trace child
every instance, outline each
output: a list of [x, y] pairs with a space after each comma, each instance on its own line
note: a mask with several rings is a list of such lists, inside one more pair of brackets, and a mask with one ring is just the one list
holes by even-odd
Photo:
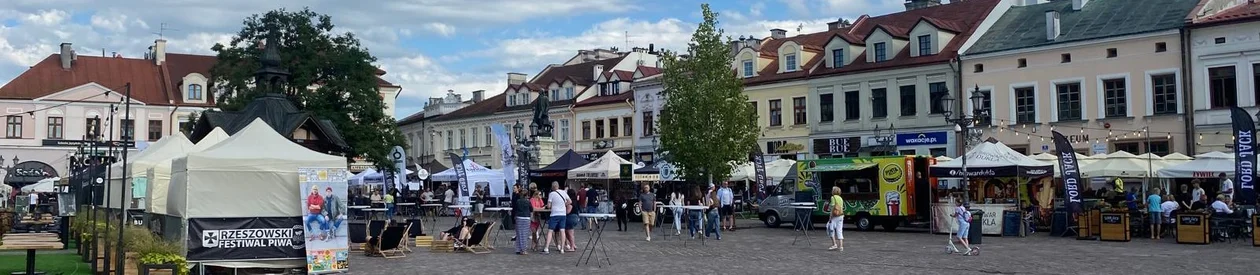
[[[968, 251], [963, 255], [976, 255], [978, 252], [978, 248], [973, 248], [970, 246], [968, 241], [970, 224], [972, 220], [972, 215], [967, 209], [967, 205], [965, 202], [959, 204], [955, 209], [955, 211], [949, 216], [957, 218], [958, 230], [956, 236], [958, 240], [964, 247]], [[951, 247], [951, 253], [959, 252]], [[951, 238], [951, 246], [953, 245], [953, 241]], [[959, 199], [956, 196], [955, 199]]]

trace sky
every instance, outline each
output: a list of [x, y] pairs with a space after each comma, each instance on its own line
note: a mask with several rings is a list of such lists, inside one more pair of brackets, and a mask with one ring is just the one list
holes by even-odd
[[[4, 0], [0, 8], [0, 85], [6, 83], [37, 62], [59, 51], [59, 43], [72, 42], [78, 54], [114, 53], [139, 59], [160, 35], [168, 41], [168, 52], [214, 55], [210, 48], [216, 43], [227, 44], [246, 17], [276, 9], [299, 10], [306, 6], [318, 13], [330, 15], [339, 32], [353, 32], [377, 59], [376, 65], [387, 71], [384, 78], [404, 88], [397, 98], [396, 119], [421, 111], [427, 98], [445, 95], [449, 89], [468, 97], [472, 90], [485, 90], [487, 97], [501, 93], [506, 88], [506, 73], [519, 72], [532, 77], [549, 64], [562, 63], [582, 49], [648, 47], [683, 50], [700, 20], [700, 6], [705, 1], [675, 0], [385, 0], [378, 1], [304, 0]], [[826, 23], [841, 18], [853, 19], [863, 14], [874, 16], [904, 10], [904, 0], [725, 0], [708, 2], [719, 15], [720, 26], [728, 37], [750, 36], [767, 37], [771, 28], [788, 29], [788, 36], [826, 30]]]

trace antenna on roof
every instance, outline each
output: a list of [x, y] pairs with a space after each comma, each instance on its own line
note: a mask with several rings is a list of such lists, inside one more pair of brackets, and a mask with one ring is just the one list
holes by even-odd
[[159, 39], [164, 39], [164, 35], [165, 31], [179, 31], [178, 29], [168, 28], [166, 23], [161, 23], [160, 26], [159, 30], [160, 31], [152, 33], [159, 36]]
[[801, 24], [799, 24], [797, 29], [798, 33], [802, 31], [803, 27], [803, 23]]
[[625, 47], [626, 49], [630, 49], [629, 43], [630, 44], [631, 42], [630, 37], [628, 31], [624, 31], [625, 43]]

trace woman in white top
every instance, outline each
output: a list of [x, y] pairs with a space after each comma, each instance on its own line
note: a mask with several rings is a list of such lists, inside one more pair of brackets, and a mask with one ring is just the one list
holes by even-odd
[[676, 236], [681, 235], [681, 219], [683, 212], [682, 206], [684, 202], [684, 196], [676, 190], [671, 193], [669, 202], [671, 206], [671, 210], [673, 211], [673, 218], [674, 226], [676, 230]]

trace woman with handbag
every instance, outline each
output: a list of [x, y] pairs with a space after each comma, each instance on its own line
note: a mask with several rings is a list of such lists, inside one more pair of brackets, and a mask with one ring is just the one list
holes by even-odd
[[836, 250], [843, 251], [843, 237], [844, 213], [844, 201], [841, 195], [841, 188], [838, 186], [832, 186], [832, 195], [830, 198], [830, 218], [827, 227], [827, 231], [833, 243], [833, 245], [827, 250]]

